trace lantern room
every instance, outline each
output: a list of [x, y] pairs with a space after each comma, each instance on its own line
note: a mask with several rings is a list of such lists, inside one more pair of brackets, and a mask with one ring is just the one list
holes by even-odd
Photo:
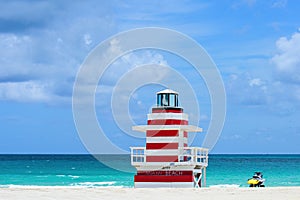
[[172, 90], [168, 89], [158, 92], [157, 93], [157, 107], [178, 107], [178, 93]]

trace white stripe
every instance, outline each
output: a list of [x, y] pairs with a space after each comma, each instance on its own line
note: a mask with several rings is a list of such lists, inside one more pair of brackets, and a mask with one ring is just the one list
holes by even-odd
[[174, 155], [178, 155], [179, 153], [177, 149], [173, 150], [167, 150], [169, 149], [165, 150], [166, 149], [159, 150], [155, 149], [157, 150], [145, 150], [145, 155], [148, 156], [157, 156], [155, 155], [162, 156], [167, 156]]
[[135, 188], [194, 188], [194, 182], [135, 182], [134, 185]]
[[185, 113], [152, 113], [147, 115], [148, 116], [148, 120], [165, 119], [173, 119], [184, 120], [188, 120], [188, 115]]
[[146, 139], [146, 143], [180, 143], [178, 142], [188, 143], [188, 142], [187, 138], [171, 137], [147, 137]]

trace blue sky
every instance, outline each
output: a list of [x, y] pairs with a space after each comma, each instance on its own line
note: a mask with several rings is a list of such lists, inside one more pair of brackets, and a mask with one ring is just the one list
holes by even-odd
[[[87, 153], [78, 135], [73, 121], [72, 108], [72, 90], [77, 71], [90, 51], [107, 38], [122, 31], [150, 26], [170, 28], [188, 35], [204, 47], [217, 65], [224, 82], [227, 98], [227, 116], [222, 134], [212, 153], [300, 153], [299, 141], [300, 137], [300, 69], [300, 6], [297, 0], [270, 0], [260, 1], [250, 0], [216, 1], [91, 1], [0, 1], [0, 153]], [[139, 52], [129, 54], [114, 63], [102, 78], [95, 99], [99, 123], [105, 124], [103, 128], [113, 143], [127, 151], [129, 146], [143, 145], [143, 139], [133, 138], [123, 133], [113, 120], [110, 108], [110, 94], [117, 80], [135, 64], [165, 63], [187, 77], [191, 84], [202, 92], [197, 95], [200, 108], [200, 126], [207, 130], [210, 120], [210, 104], [209, 95], [201, 78], [197, 77], [188, 63], [165, 52], [154, 50], [144, 50]], [[163, 88], [158, 85], [148, 85], [137, 90], [130, 100], [130, 113], [137, 124], [145, 124], [149, 109], [155, 102], [155, 92]], [[200, 146], [204, 135], [196, 136], [193, 145]], [[118, 70], [118, 66], [124, 66], [123, 71]]]

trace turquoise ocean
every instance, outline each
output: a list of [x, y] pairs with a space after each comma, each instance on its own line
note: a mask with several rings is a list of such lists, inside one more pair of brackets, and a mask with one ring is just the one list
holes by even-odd
[[[133, 179], [134, 173], [122, 172], [106, 166], [90, 155], [0, 155], [0, 187], [46, 186], [99, 187], [133, 187]], [[300, 186], [300, 155], [209, 155], [209, 165], [207, 169], [207, 187], [248, 187], [247, 183], [247, 179], [252, 177], [254, 171], [259, 171], [263, 172], [266, 187], [283, 186]], [[100, 155], [103, 159], [107, 160], [115, 165], [119, 165], [134, 171], [130, 164], [130, 155]]]

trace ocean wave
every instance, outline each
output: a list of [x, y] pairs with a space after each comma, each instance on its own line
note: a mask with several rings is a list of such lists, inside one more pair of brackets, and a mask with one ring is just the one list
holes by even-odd
[[208, 186], [211, 188], [238, 188], [241, 186], [237, 184], [220, 184], [218, 185], [214, 185]]
[[103, 182], [86, 182], [74, 183], [70, 185], [72, 186], [76, 186], [91, 187], [95, 187], [104, 186], [108, 187], [106, 186], [111, 186], [115, 184], [117, 182], [111, 181], [105, 181]]
[[77, 175], [56, 175], [56, 177], [69, 177], [73, 179], [76, 179], [81, 177]]
[[73, 184], [65, 186], [48, 186], [30, 185], [19, 185], [9, 184], [7, 185], [0, 185], [0, 188], [33, 188], [31, 189], [38, 188], [36, 189], [43, 188], [89, 188], [93, 187], [97, 188], [125, 188], [125, 186], [120, 186], [106, 185], [96, 184], [93, 186], [92, 185], [94, 184], [87, 185], [83, 185], [77, 184], [79, 185]]
[[[74, 186], [49, 186], [51, 185], [47, 186], [33, 185], [20, 185], [8, 184], [6, 185], [0, 185], [0, 188], [70, 188]], [[79, 186], [78, 187], [79, 189]]]
[[67, 176], [73, 179], [81, 178], [79, 177], [81, 176], [74, 175], [69, 175]]

